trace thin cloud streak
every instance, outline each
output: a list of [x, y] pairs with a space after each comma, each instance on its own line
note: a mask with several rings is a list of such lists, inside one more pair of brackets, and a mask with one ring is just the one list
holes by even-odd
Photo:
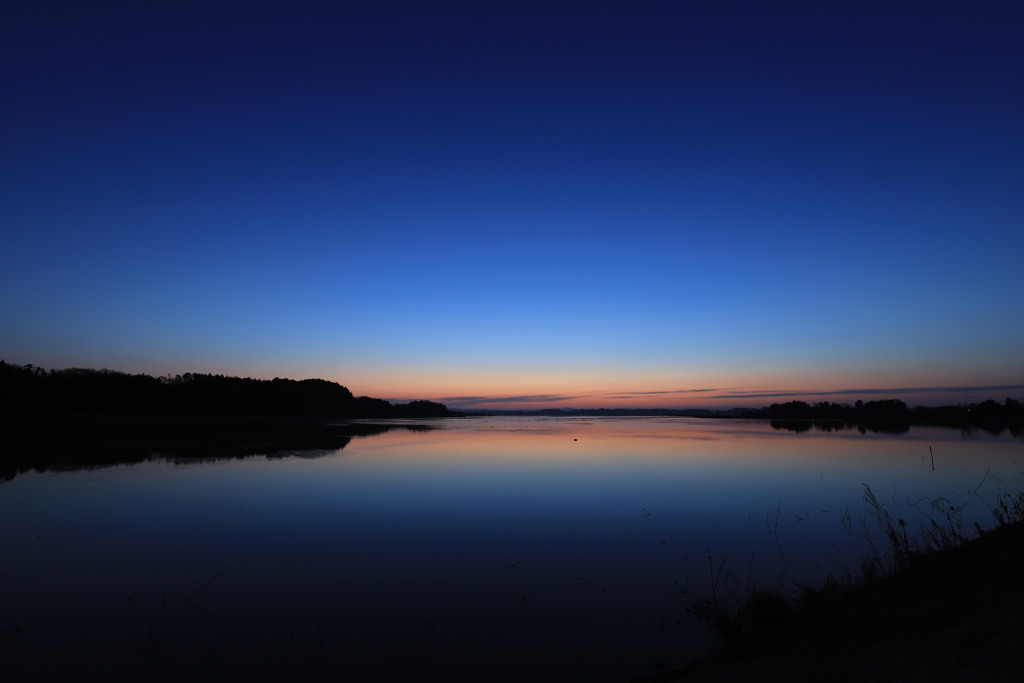
[[728, 391], [728, 389], [712, 388], [704, 389], [682, 389], [676, 390], [623, 392], [607, 395], [606, 398], [627, 399], [636, 397], [663, 396], [684, 395], [715, 392], [722, 391]]
[[703, 389], [685, 389], [650, 391], [623, 392], [604, 394], [598, 392], [579, 394], [549, 394], [498, 396], [491, 397], [481, 396], [465, 396], [447, 397], [436, 399], [449, 406], [467, 408], [495, 404], [523, 404], [554, 403], [585, 400], [598, 402], [605, 401], [618, 401], [645, 398], [680, 396], [720, 391], [727, 391], [724, 389], [701, 388]]
[[504, 397], [486, 399], [491, 403], [511, 403], [534, 402], [556, 402], [566, 400], [571, 400], [579, 398], [578, 396], [568, 396], [549, 394], [543, 394], [539, 395], [531, 395]]
[[462, 408], [494, 404], [520, 404], [553, 403], [572, 400], [578, 400], [586, 397], [577, 395], [539, 394], [537, 395], [526, 395], [487, 397], [483, 396], [445, 397], [437, 400], [451, 407]]
[[886, 395], [936, 393], [971, 393], [992, 392], [1024, 389], [1024, 385], [986, 385], [984, 386], [925, 387], [868, 388], [856, 389], [845, 389], [825, 391], [787, 390], [724, 394], [710, 397], [716, 399], [782, 398], [793, 397], [866, 395]]
[[[709, 388], [606, 393], [546, 394], [499, 396], [454, 396], [435, 399], [455, 409], [469, 409], [500, 405], [511, 408], [517, 406], [523, 409], [533, 409], [538, 404], [551, 404], [585, 401], [593, 405], [577, 406], [571, 408], [627, 407], [642, 409], [647, 408], [666, 408], [665, 400], [675, 396], [691, 398], [691, 403], [685, 407], [693, 408], [692, 399], [702, 397], [710, 401], [769, 399], [808, 399], [814, 397], [826, 397], [877, 396], [896, 397], [923, 394], [964, 394], [969, 395], [988, 394], [987, 398], [999, 398], [1000, 393], [1024, 390], [1024, 384], [1000, 385], [872, 388], [825, 390], [782, 390], [744, 391], [720, 388]], [[658, 405], [643, 405], [643, 399], [658, 399]]]

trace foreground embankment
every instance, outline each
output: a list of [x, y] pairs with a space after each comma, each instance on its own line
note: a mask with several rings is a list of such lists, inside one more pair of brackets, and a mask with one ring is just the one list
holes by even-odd
[[908, 557], [902, 567], [883, 577], [862, 579], [844, 587], [834, 583], [806, 592], [795, 602], [774, 596], [754, 595], [736, 612], [719, 615], [718, 630], [735, 633], [720, 649], [680, 669], [643, 679], [650, 682], [724, 681], [1016, 681], [1024, 669], [1024, 598], [1024, 523], [1020, 515], [1024, 497], [1019, 496], [997, 510], [1000, 526], [948, 549], [916, 553]]

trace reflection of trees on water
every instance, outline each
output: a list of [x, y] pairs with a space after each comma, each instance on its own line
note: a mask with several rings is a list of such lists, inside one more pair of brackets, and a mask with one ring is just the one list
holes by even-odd
[[34, 445], [23, 440], [8, 445], [4, 458], [0, 462], [0, 481], [9, 481], [19, 474], [30, 471], [43, 472], [67, 472], [155, 462], [167, 462], [179, 465], [190, 465], [262, 457], [273, 459], [295, 458], [314, 459], [336, 455], [355, 438], [367, 438], [394, 430], [427, 431], [436, 428], [428, 425], [373, 423], [351, 423], [335, 425], [305, 425], [302, 432], [296, 425], [274, 433], [242, 435], [236, 434], [220, 435], [215, 438], [177, 438], [130, 444], [123, 443], [111, 446], [83, 445], [78, 446], [68, 443], [43, 443]]
[[773, 420], [769, 421], [773, 429], [790, 431], [798, 433], [804, 433], [813, 430], [828, 432], [834, 432], [857, 429], [862, 434], [869, 432], [882, 434], [899, 435], [907, 433], [910, 429], [910, 423], [850, 423], [843, 421], [815, 420]]

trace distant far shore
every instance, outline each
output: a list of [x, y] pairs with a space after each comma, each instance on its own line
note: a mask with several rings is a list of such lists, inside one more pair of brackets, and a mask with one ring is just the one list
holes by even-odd
[[1007, 397], [1002, 403], [992, 400], [969, 404], [935, 407], [918, 406], [910, 408], [902, 401], [891, 399], [845, 404], [823, 402], [814, 404], [798, 401], [775, 403], [763, 408], [701, 409], [643, 409], [621, 408], [509, 410], [466, 410], [461, 413], [470, 416], [618, 417], [684, 417], [714, 419], [753, 419], [770, 421], [773, 427], [792, 431], [851, 429], [889, 433], [904, 433], [911, 426], [932, 426], [979, 429], [997, 434], [1007, 430], [1015, 436], [1024, 435], [1024, 403]]

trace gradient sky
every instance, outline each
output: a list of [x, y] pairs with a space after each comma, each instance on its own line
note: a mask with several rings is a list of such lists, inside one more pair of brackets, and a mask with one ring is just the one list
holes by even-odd
[[895, 397], [924, 405], [1024, 395], [1024, 2], [600, 2], [256, 2], [59, 2], [14, 0], [0, 9], [0, 226], [4, 254], [0, 280], [0, 358], [49, 368], [98, 367], [157, 375], [193, 371], [259, 377], [319, 377], [339, 381], [360, 396], [437, 399], [456, 407], [753, 406], [794, 398], [843, 401]]

